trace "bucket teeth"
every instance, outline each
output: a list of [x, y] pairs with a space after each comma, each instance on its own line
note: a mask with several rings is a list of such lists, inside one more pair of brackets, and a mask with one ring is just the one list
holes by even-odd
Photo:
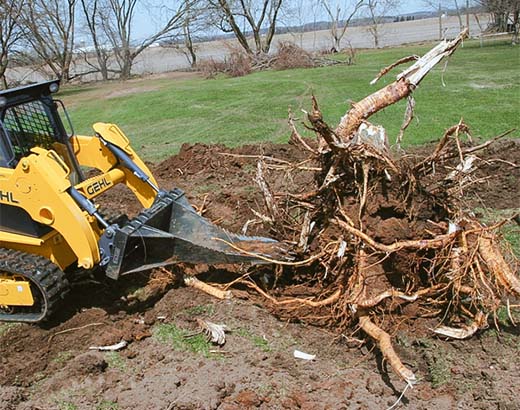
[[234, 264], [239, 263], [260, 264], [289, 259], [283, 244], [272, 239], [261, 237], [250, 237], [231, 233], [214, 225], [202, 216], [198, 215], [179, 189], [168, 192], [161, 192], [152, 207], [145, 210], [123, 227], [116, 229], [111, 256], [106, 268], [107, 276], [116, 279], [120, 275], [172, 264], [179, 262], [213, 264]]

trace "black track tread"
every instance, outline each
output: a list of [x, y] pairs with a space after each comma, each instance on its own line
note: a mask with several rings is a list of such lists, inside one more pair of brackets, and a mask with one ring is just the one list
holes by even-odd
[[64, 273], [59, 267], [44, 257], [11, 249], [0, 248], [0, 272], [19, 275], [25, 277], [38, 286], [46, 301], [46, 307], [43, 312], [39, 315], [32, 313], [18, 313], [12, 314], [0, 313], [0, 321], [29, 322], [35, 323], [43, 321], [56, 311], [60, 303], [68, 292], [70, 288]]

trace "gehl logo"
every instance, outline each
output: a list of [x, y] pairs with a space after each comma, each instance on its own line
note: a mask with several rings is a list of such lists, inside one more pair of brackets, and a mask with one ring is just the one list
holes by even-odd
[[0, 201], [3, 202], [15, 203], [19, 203], [19, 201], [14, 198], [13, 193], [8, 191], [4, 191], [0, 190]]
[[94, 194], [111, 185], [112, 183], [104, 177], [99, 180], [87, 186], [86, 190], [89, 195], [94, 195]]

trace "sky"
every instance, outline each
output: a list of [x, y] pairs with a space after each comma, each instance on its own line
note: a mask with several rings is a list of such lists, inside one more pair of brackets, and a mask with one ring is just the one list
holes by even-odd
[[[149, 11], [155, 9], [150, 6], [150, 0], [149, 0], [142, 3], [141, 7], [136, 16], [135, 22], [134, 39], [143, 39], [152, 34], [158, 26], [159, 22], [156, 16], [157, 16], [156, 10], [151, 12]], [[425, 0], [400, 0], [400, 5], [392, 14], [405, 14], [415, 12], [428, 10]], [[314, 2], [302, 0], [287, 0], [293, 2], [293, 4], [301, 4], [307, 9], [302, 14], [307, 17], [308, 15], [307, 22], [312, 22], [314, 19], [314, 13], [311, 12], [309, 6]], [[323, 11], [322, 15], [318, 15], [316, 20], [326, 21], [328, 19]], [[293, 23], [287, 17], [288, 24], [299, 24], [295, 18]], [[165, 0], [151, 0], [157, 4], [162, 4]], [[353, 0], [348, 1], [346, 2], [352, 4]], [[156, 17], [151, 16], [152, 12]], [[335, 0], [329, 0], [333, 2]]]

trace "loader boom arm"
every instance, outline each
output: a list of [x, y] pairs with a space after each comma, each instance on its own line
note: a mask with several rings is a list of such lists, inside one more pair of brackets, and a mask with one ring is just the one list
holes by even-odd
[[93, 127], [96, 132], [96, 136], [72, 136], [70, 140], [76, 157], [80, 165], [95, 168], [103, 173], [87, 180], [76, 186], [87, 198], [92, 199], [109, 189], [117, 183], [123, 183], [130, 189], [145, 208], [149, 208], [155, 199], [157, 192], [152, 186], [137, 175], [111, 151], [110, 146], [114, 146], [122, 150], [148, 179], [157, 187], [157, 183], [148, 168], [131, 147], [128, 139], [115, 124], [96, 123]]

